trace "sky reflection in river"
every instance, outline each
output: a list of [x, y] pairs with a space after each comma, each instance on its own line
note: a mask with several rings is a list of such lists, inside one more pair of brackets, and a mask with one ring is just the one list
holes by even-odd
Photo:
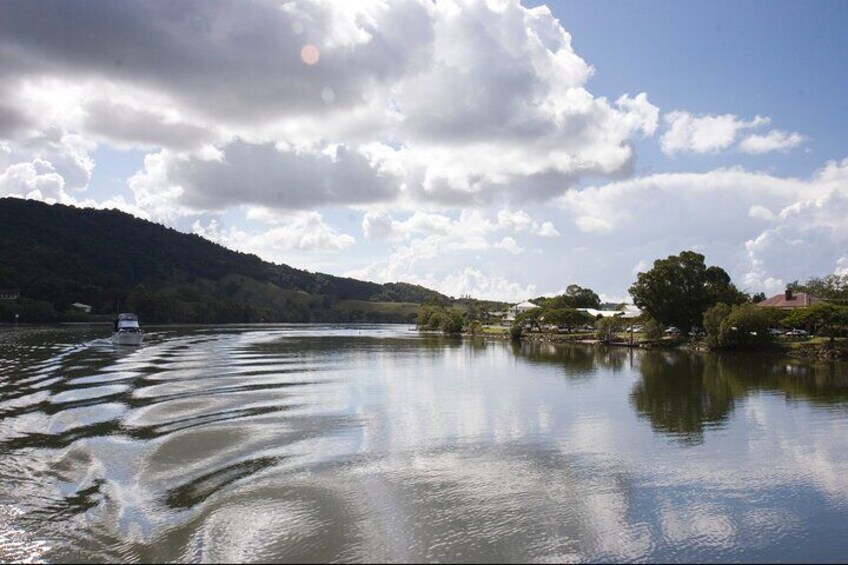
[[32, 559], [162, 561], [572, 561], [633, 560], [842, 561], [848, 547], [848, 409], [848, 370], [844, 364], [814, 365], [761, 356], [713, 356], [423, 337], [400, 326], [247, 326], [223, 328], [170, 328], [152, 332], [143, 348], [115, 348], [98, 337], [97, 329], [0, 331], [0, 508], [12, 508], [0, 522], [0, 560], [12, 559], [29, 546], [7, 542], [11, 531], [27, 536]]

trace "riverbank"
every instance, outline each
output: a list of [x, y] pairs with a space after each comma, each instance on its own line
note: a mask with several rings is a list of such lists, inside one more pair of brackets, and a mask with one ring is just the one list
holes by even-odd
[[[638, 335], [631, 340], [629, 336], [618, 336], [612, 340], [601, 340], [593, 333], [577, 333], [567, 334], [544, 332], [527, 332], [522, 335], [522, 341], [537, 343], [564, 344], [599, 345], [615, 347], [628, 347], [644, 349], [681, 349], [686, 351], [707, 353], [715, 351], [703, 340], [694, 340], [670, 337], [653, 340], [648, 340]], [[848, 339], [842, 338], [831, 344], [828, 338], [812, 338], [806, 341], [776, 341], [773, 346], [763, 351], [779, 355], [812, 360], [848, 360]], [[506, 340], [511, 339], [507, 328], [487, 327], [477, 336]]]

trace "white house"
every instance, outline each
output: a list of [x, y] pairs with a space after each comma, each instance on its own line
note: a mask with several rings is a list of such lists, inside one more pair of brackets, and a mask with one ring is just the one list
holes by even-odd
[[512, 306], [509, 310], [506, 317], [503, 319], [506, 321], [514, 321], [517, 315], [535, 308], [539, 306], [529, 301], [526, 300], [522, 302]]
[[588, 313], [594, 317], [600, 316], [604, 318], [611, 317], [619, 317], [625, 319], [631, 319], [639, 317], [642, 313], [640, 309], [633, 305], [625, 305], [622, 310], [599, 310], [592, 308], [579, 308], [576, 310]]
[[17, 289], [7, 288], [0, 288], [0, 300], [16, 300], [19, 296], [19, 292]]
[[92, 308], [91, 306], [86, 304], [80, 303], [74, 303], [70, 305], [76, 309], [80, 310], [86, 313], [90, 313]]

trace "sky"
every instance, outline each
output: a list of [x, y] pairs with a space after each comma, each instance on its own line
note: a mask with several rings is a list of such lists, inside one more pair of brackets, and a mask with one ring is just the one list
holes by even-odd
[[848, 10], [846, 2], [727, 1], [699, 2], [561, 1], [557, 2], [404, 0], [351, 2], [282, 0], [183, 2], [0, 1], [0, 195], [89, 207], [115, 208], [293, 267], [375, 281], [418, 283], [451, 295], [513, 301], [560, 293], [571, 283], [594, 289], [605, 301], [624, 301], [637, 274], [659, 259], [689, 249], [705, 254], [707, 264], [724, 267], [738, 287], [750, 292], [779, 293], [790, 281], [848, 271]]

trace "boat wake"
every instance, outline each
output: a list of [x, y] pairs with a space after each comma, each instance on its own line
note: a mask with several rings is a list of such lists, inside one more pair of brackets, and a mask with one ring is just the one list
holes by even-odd
[[22, 516], [23, 512], [11, 505], [0, 505], [0, 563], [46, 563], [45, 554], [50, 550], [50, 546], [45, 541], [35, 539], [32, 535], [16, 525], [16, 520]]

